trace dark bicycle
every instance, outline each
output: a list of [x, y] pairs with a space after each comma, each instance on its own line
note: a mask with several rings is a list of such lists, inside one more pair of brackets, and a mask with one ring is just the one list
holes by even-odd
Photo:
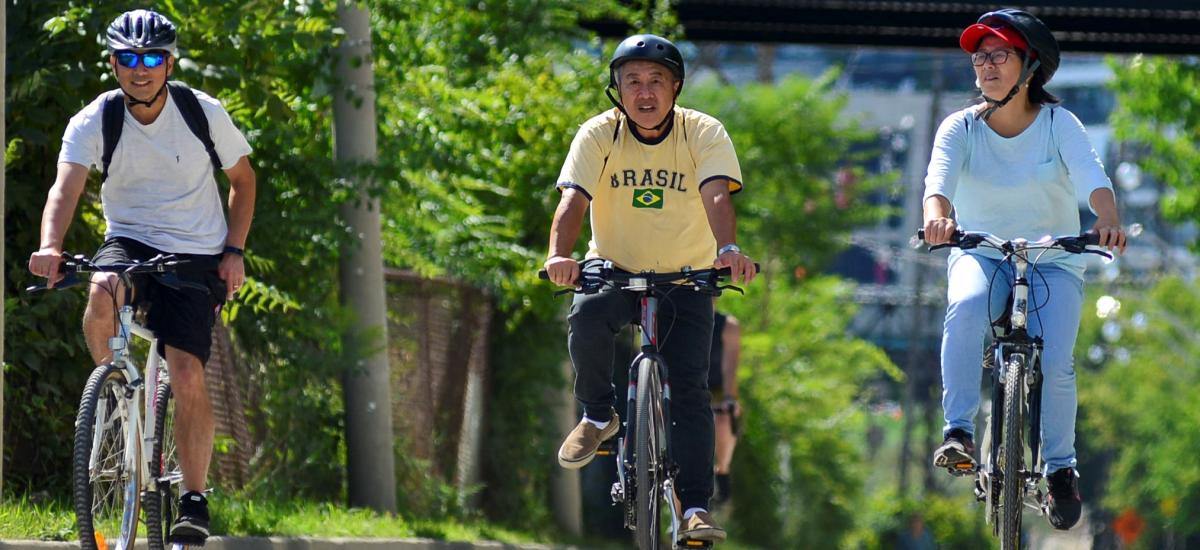
[[[660, 298], [668, 299], [671, 292], [698, 292], [718, 296], [724, 288], [741, 292], [740, 288], [721, 284], [721, 278], [730, 275], [730, 269], [684, 270], [672, 273], [629, 273], [615, 270], [611, 262], [605, 262], [598, 272], [583, 272], [576, 288], [559, 291], [555, 294], [594, 294], [606, 289], [631, 291], [639, 295], [640, 352], [629, 366], [628, 405], [625, 436], [616, 439], [618, 481], [613, 484], [610, 495], [615, 505], [624, 505], [624, 526], [634, 532], [638, 547], [643, 550], [659, 550], [662, 534], [661, 511], [665, 503], [671, 517], [670, 532], [671, 548], [710, 549], [713, 542], [678, 538], [682, 512], [676, 509], [674, 487], [678, 468], [672, 457], [670, 446], [670, 389], [667, 366], [659, 350], [659, 338], [655, 320]], [[597, 454], [604, 455], [614, 451], [607, 442]], [[549, 279], [544, 270], [538, 273], [542, 279]]]
[[[1111, 255], [1101, 250], [1086, 248], [1099, 244], [1099, 235], [1091, 231], [1075, 236], [1063, 236], [1032, 242], [1023, 239], [1005, 240], [984, 232], [966, 232], [958, 229], [948, 243], [930, 246], [930, 251], [953, 246], [967, 251], [982, 246], [999, 250], [1013, 267], [1014, 275], [1006, 310], [992, 322], [993, 341], [983, 355], [983, 367], [992, 374], [992, 403], [981, 449], [984, 454], [979, 466], [955, 465], [947, 468], [953, 475], [975, 475], [975, 492], [978, 500], [985, 502], [987, 520], [1000, 540], [1002, 550], [1020, 549], [1022, 512], [1026, 506], [1041, 515], [1048, 514], [1045, 495], [1040, 486], [1044, 464], [1040, 462], [1041, 390], [1042, 378], [1041, 367], [1042, 337], [1029, 335], [1027, 329], [1030, 283], [1026, 276], [1032, 266], [1035, 273], [1038, 262], [1046, 251], [1057, 250], [1075, 254], [1095, 254], [1111, 259]], [[918, 230], [918, 239], [925, 240], [924, 230]]]
[[[84, 256], [64, 253], [60, 271], [65, 277], [52, 288], [61, 289], [81, 282], [76, 274], [97, 273], [117, 273], [124, 288], [124, 305], [116, 309], [116, 293], [112, 297], [118, 320], [116, 335], [107, 341], [113, 357], [109, 363], [95, 367], [84, 388], [75, 424], [73, 460], [73, 496], [81, 547], [86, 550], [113, 548], [117, 550], [132, 550], [138, 530], [139, 509], [143, 510], [148, 547], [152, 550], [179, 549], [184, 545], [166, 542], [183, 476], [175, 455], [173, 406], [166, 362], [158, 355], [155, 335], [136, 320], [132, 303], [134, 275], [145, 274], [174, 289], [190, 288], [209, 292], [205, 286], [180, 280], [174, 272], [184, 262], [173, 255], [159, 255], [146, 261], [98, 266]], [[138, 365], [130, 348], [134, 335], [150, 343], [144, 370]], [[27, 287], [28, 293], [48, 289], [44, 284]]]

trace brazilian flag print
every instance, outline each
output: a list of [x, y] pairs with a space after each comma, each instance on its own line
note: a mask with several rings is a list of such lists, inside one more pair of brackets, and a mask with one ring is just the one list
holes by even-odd
[[663, 189], [642, 189], [640, 190], [634, 190], [632, 206], [635, 208], [643, 208], [662, 209], [664, 201]]

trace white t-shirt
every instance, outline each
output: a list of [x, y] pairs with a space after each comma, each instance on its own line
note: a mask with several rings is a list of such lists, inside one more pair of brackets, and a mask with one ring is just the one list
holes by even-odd
[[[108, 177], [101, 188], [101, 199], [107, 226], [106, 238], [121, 237], [131, 238], [165, 252], [193, 254], [219, 254], [225, 244], [227, 226], [210, 158], [200, 140], [190, 130], [169, 92], [163, 91], [167, 98], [165, 107], [155, 121], [147, 125], [140, 124], [126, 109], [122, 134], [111, 159]], [[101, 95], [72, 118], [65, 131], [58, 161], [102, 168], [103, 141], [102, 132], [102, 113], [105, 95]], [[226, 170], [251, 152], [251, 147], [218, 101], [202, 92], [194, 92], [207, 117], [216, 152]]]
[[[958, 225], [965, 231], [986, 231], [1004, 239], [1025, 238], [1032, 241], [1047, 236], [1073, 235], [1080, 233], [1079, 199], [1086, 201], [1094, 190], [1112, 186], [1081, 122], [1066, 108], [1045, 106], [1041, 109], [1033, 123], [1017, 136], [1008, 139], [999, 135], [982, 120], [974, 118], [975, 106], [952, 114], [943, 121], [937, 132], [925, 182], [924, 199], [941, 194], [953, 204]], [[1049, 250], [1041, 262], [1053, 262], [1082, 276], [1085, 264], [1082, 256]], [[979, 247], [974, 253], [997, 258], [1003, 257], [998, 251]]]

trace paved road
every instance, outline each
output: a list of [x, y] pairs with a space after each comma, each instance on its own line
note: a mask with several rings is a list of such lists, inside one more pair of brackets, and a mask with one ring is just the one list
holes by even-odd
[[[575, 546], [555, 546], [536, 544], [509, 544], [494, 542], [450, 542], [425, 539], [360, 539], [338, 538], [319, 539], [309, 538], [289, 538], [211, 537], [203, 550], [477, 550], [586, 550]], [[0, 550], [74, 550], [79, 548], [78, 542], [0, 541]], [[145, 540], [137, 540], [136, 550], [146, 550]]]

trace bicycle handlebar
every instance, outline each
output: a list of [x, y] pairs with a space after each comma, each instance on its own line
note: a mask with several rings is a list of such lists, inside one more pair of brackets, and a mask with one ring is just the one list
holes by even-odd
[[[592, 294], [598, 292], [603, 287], [609, 285], [627, 285], [634, 279], [645, 279], [649, 288], [665, 284], [692, 282], [703, 288], [717, 290], [728, 288], [742, 291], [738, 288], [730, 285], [720, 285], [720, 279], [731, 275], [731, 269], [727, 267], [663, 273], [648, 272], [632, 273], [617, 271], [609, 262], [605, 262], [599, 273], [581, 272], [580, 279], [576, 281], [577, 288], [559, 292], [564, 293], [577, 293]], [[540, 279], [549, 280], [548, 272], [542, 268], [538, 273]], [[760, 271], [760, 264], [754, 263], [755, 273]]]
[[[1091, 253], [1111, 259], [1112, 255], [1101, 250], [1088, 249], [1087, 246], [1099, 246], [1100, 234], [1093, 230], [1089, 230], [1076, 235], [1068, 235], [1050, 238], [1039, 241], [1025, 241], [1021, 239], [1005, 240], [986, 232], [965, 231], [957, 228], [952, 235], [949, 242], [930, 246], [930, 251], [951, 247], [955, 247], [965, 250], [976, 248], [982, 245], [987, 245], [1003, 252], [1010, 253], [1020, 250], [1035, 249], [1057, 249], [1076, 254]], [[918, 229], [917, 236], [920, 240], [925, 241], [925, 229]]]
[[173, 289], [190, 288], [209, 292], [206, 286], [180, 280], [174, 275], [179, 265], [191, 262], [187, 259], [179, 259], [173, 254], [159, 254], [145, 261], [96, 265], [92, 259], [80, 254], [73, 255], [65, 250], [62, 254], [63, 262], [58, 271], [65, 276], [51, 287], [44, 283], [29, 286], [24, 290], [31, 293], [46, 290], [67, 288], [81, 282], [76, 273], [117, 273], [123, 275], [146, 274], [158, 274], [160, 282]]

